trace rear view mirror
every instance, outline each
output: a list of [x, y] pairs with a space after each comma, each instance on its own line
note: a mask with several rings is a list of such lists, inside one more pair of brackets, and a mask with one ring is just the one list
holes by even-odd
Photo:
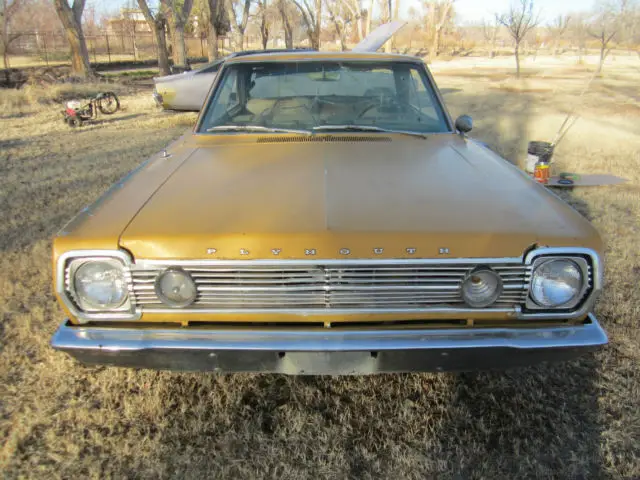
[[327, 81], [340, 81], [340, 72], [336, 71], [323, 71], [321, 72], [312, 72], [307, 74], [307, 76], [310, 80], [322, 82]]
[[467, 115], [462, 115], [457, 118], [455, 122], [455, 126], [456, 130], [462, 133], [467, 133], [471, 131], [473, 126], [472, 118]]

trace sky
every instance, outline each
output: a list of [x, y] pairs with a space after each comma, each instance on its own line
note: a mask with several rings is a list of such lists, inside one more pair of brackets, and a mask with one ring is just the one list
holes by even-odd
[[[474, 23], [493, 18], [495, 13], [507, 11], [511, 0], [455, 0], [456, 22], [459, 24]], [[542, 23], [546, 23], [563, 13], [588, 10], [592, 7], [594, 0], [534, 0], [535, 9], [541, 11]], [[86, 4], [95, 6], [98, 13], [116, 13], [120, 7], [128, 4], [135, 3], [130, 0], [89, 0]], [[407, 20], [407, 11], [412, 6], [420, 9], [421, 0], [401, 0], [403, 16]], [[155, 3], [154, 0], [150, 0], [150, 3]]]

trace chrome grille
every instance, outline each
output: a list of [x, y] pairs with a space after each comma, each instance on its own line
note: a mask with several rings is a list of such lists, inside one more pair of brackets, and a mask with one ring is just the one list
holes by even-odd
[[[267, 265], [247, 263], [230, 265], [212, 263], [196, 265], [192, 262], [176, 263], [170, 266], [181, 267], [191, 275], [197, 285], [198, 298], [188, 309], [227, 310], [303, 310], [307, 309], [338, 310], [383, 310], [426, 309], [440, 307], [464, 307], [459, 288], [464, 277], [477, 264], [465, 263], [436, 264], [417, 261], [396, 263], [370, 261], [358, 264], [283, 262]], [[490, 264], [501, 277], [504, 285], [503, 293], [492, 308], [506, 308], [521, 304], [526, 300], [532, 267], [520, 264]], [[132, 265], [132, 292], [137, 306], [149, 311], [166, 308], [155, 292], [155, 279], [166, 267], [143, 261], [143, 265]]]

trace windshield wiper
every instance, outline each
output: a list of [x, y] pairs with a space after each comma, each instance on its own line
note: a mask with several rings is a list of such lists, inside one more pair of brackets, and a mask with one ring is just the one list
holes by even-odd
[[365, 125], [356, 125], [347, 124], [343, 125], [327, 125], [317, 126], [312, 129], [314, 132], [326, 130], [345, 131], [367, 131], [388, 133], [397, 134], [402, 134], [411, 136], [415, 136], [426, 139], [427, 138], [426, 134], [418, 132], [410, 131], [387, 129], [375, 126]]
[[308, 130], [301, 130], [281, 128], [260, 126], [256, 125], [221, 125], [206, 129], [207, 132], [221, 131], [236, 132], [256, 132], [279, 133], [290, 133], [307, 135], [311, 135], [313, 133]]

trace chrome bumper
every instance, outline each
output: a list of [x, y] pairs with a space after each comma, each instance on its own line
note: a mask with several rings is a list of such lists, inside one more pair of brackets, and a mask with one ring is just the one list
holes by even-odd
[[155, 89], [152, 94], [153, 98], [155, 102], [158, 107], [162, 107], [163, 105], [163, 98]]
[[581, 325], [531, 328], [507, 328], [352, 330], [335, 329], [319, 330], [267, 330], [209, 329], [193, 327], [169, 329], [149, 329], [61, 325], [50, 342], [54, 348], [68, 353], [83, 363], [184, 371], [245, 372], [267, 372], [291, 374], [365, 374], [389, 372], [428, 371], [460, 371], [516, 367], [549, 360], [565, 360], [608, 343], [607, 335], [592, 314]]

